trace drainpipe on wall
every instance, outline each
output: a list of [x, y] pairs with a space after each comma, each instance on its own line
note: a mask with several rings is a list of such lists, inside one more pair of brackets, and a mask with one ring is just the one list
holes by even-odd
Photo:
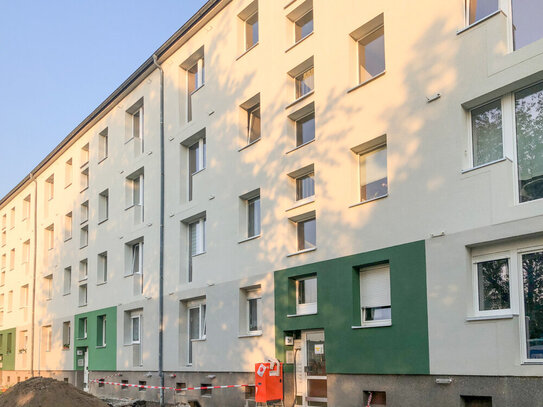
[[160, 72], [160, 217], [159, 270], [159, 360], [160, 394], [160, 406], [165, 407], [164, 392], [164, 388], [165, 384], [163, 366], [163, 342], [164, 320], [164, 212], [165, 184], [164, 139], [164, 72], [162, 68], [158, 63], [156, 53], [153, 56], [153, 62]]
[[33, 266], [32, 302], [31, 323], [31, 377], [34, 377], [34, 360], [35, 338], [35, 314], [36, 292], [36, 280], [37, 258], [37, 182], [34, 178], [34, 174], [30, 173], [30, 178], [34, 184], [34, 214], [33, 212], [34, 220], [33, 224], [34, 230], [34, 243]]

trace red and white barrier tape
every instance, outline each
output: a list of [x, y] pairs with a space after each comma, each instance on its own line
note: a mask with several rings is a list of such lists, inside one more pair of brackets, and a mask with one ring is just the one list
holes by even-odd
[[190, 387], [181, 388], [156, 386], [131, 384], [125, 383], [109, 382], [97, 379], [95, 379], [90, 381], [90, 383], [96, 383], [112, 385], [127, 387], [144, 388], [149, 389], [161, 389], [178, 391], [197, 390], [215, 389], [238, 388], [252, 386], [247, 384], [235, 385], [212, 386]]

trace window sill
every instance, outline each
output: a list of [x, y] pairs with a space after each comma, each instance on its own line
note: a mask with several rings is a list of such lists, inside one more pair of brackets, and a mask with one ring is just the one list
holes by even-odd
[[88, 190], [89, 187], [87, 187], [89, 186], [85, 187], [79, 191], [81, 192], [79, 193], [82, 193]]
[[371, 78], [353, 87], [346, 92], [349, 93], [350, 93], [362, 87], [371, 82], [384, 75], [385, 75], [386, 71], [386, 70], [382, 72], [378, 74], [377, 74]]
[[192, 174], [191, 175], [191, 176], [195, 176], [195, 175], [199, 174], [205, 170], [206, 169], [205, 167], [197, 171]]
[[100, 225], [104, 223], [109, 219], [107, 218], [105, 219], [104, 219], [98, 222], [98, 225]]
[[246, 334], [238, 335], [238, 338], [245, 338], [258, 337], [262, 336], [262, 331], [255, 331], [254, 333], [250, 333]]
[[66, 189], [70, 187], [72, 185], [71, 181], [68, 185], [67, 183], [64, 188]]
[[515, 314], [497, 314], [495, 315], [486, 315], [474, 316], [466, 317], [466, 322], [472, 322], [490, 320], [513, 319], [512, 318], [516, 316]]
[[490, 19], [496, 15], [502, 13], [502, 10], [496, 10], [496, 11], [481, 19], [459, 30], [458, 30], [456, 34], [459, 35], [466, 31], [467, 31], [476, 26]]
[[294, 209], [298, 208], [311, 203], [315, 202], [315, 197], [313, 194], [313, 196], [296, 201], [296, 204], [286, 210], [286, 212], [290, 211]]
[[102, 281], [104, 282], [97, 282], [96, 285], [99, 286], [107, 284], [107, 281]]
[[381, 327], [385, 327], [392, 326], [392, 325], [391, 321], [382, 321], [384, 322], [380, 322], [371, 324], [366, 324], [358, 326], [352, 326], [351, 329], [363, 329]]
[[287, 318], [301, 317], [306, 316], [313, 315], [317, 315], [318, 313], [319, 312], [315, 312], [311, 313], [295, 314], [287, 314]]
[[388, 197], [388, 193], [384, 195], [378, 197], [363, 201], [350, 205], [349, 208], [351, 208], [366, 204], [372, 202]]
[[89, 163], [88, 159], [86, 162], [82, 163], [80, 167], [81, 169], [85, 167], [86, 165], [87, 167]]
[[314, 31], [310, 32], [312, 33], [307, 34], [307, 35], [296, 42], [288, 48], [285, 50], [285, 54], [286, 53], [297, 46], [297, 45], [301, 43], [305, 40], [310, 37], [314, 34]]
[[104, 157], [99, 159], [98, 164], [100, 164], [108, 158], [108, 156], [106, 156]]
[[239, 149], [238, 148], [238, 152], [240, 152], [251, 146], [255, 144], [261, 140], [261, 138], [258, 138], [258, 139], [251, 142], [244, 146]]
[[88, 219], [85, 220], [80, 222], [80, 225], [83, 225], [87, 223], [88, 221]]
[[87, 247], [88, 245], [88, 243], [79, 247], [81, 248], [79, 249], [83, 249]]
[[80, 308], [85, 307], [88, 305], [86, 304], [82, 304], [77, 306]]
[[316, 92], [313, 90], [311, 90], [311, 91], [300, 97], [291, 103], [286, 106], [285, 109], [289, 109], [291, 107], [308, 98]]
[[287, 257], [290, 257], [314, 251], [318, 248], [317, 247], [313, 247], [313, 248], [304, 249], [293, 253], [287, 254]]
[[543, 360], [540, 361], [532, 360], [521, 361], [521, 365], [543, 365]]
[[66, 292], [68, 293], [64, 293], [61, 295], [66, 296], [71, 294], [71, 292]]
[[102, 345], [98, 346], [97, 344], [96, 349], [102, 349], [106, 348], [106, 345]]
[[191, 97], [201, 89], [204, 87], [205, 83], [202, 83], [200, 86], [190, 93], [190, 95]]
[[296, 147], [295, 148], [290, 150], [286, 152], [285, 153], [285, 154], [289, 154], [307, 145], [312, 143], [316, 140], [315, 139], [314, 137], [313, 139]]
[[202, 252], [193, 254], [192, 256], [193, 258], [196, 257], [206, 254], [206, 251], [204, 251]]
[[64, 241], [65, 243], [73, 239], [71, 238], [73, 237], [68, 237], [64, 239]]
[[486, 163], [476, 166], [466, 169], [461, 171], [462, 174], [468, 173], [479, 169], [484, 168], [488, 166], [508, 160], [510, 160], [506, 157], [504, 157], [487, 163]]
[[236, 58], [236, 61], [240, 59], [245, 55], [251, 51], [253, 49], [260, 43], [258, 42], [254, 44], [250, 47], [251, 48], [246, 49], [243, 53]]
[[206, 341], [206, 338], [202, 338], [200, 339], [192, 339], [189, 341], [194, 342], [202, 342]]
[[260, 234], [255, 236], [254, 236], [238, 241], [238, 245], [239, 244], [253, 240], [260, 238], [262, 235]]

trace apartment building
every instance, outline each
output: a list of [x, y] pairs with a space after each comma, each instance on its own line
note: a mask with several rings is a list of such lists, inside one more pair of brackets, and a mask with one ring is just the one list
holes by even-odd
[[95, 394], [131, 397], [170, 403], [197, 401], [203, 406], [253, 405], [254, 389], [164, 391], [99, 384], [91, 380], [110, 376], [118, 383], [176, 387], [254, 383], [254, 364], [275, 357], [285, 363], [285, 395], [288, 406], [536, 406], [541, 395], [543, 323], [541, 284], [543, 273], [543, 34], [543, 7], [535, 1], [513, 0], [382, 1], [371, 2], [308, 0], [210, 0], [0, 202], [0, 329], [1, 379], [4, 386], [37, 374], [68, 381]]

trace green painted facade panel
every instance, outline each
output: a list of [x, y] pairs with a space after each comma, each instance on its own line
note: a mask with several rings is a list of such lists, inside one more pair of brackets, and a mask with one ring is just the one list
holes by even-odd
[[[325, 329], [326, 369], [328, 373], [343, 374], [429, 374], [429, 358], [426, 277], [425, 242], [419, 241], [383, 249], [277, 271], [274, 276], [275, 290], [276, 358], [285, 361], [285, 351], [293, 348], [283, 344], [286, 335], [298, 335], [300, 330]], [[392, 326], [355, 329], [351, 327], [361, 325], [359, 268], [389, 262]], [[295, 279], [312, 274], [317, 275], [317, 313], [313, 315], [291, 316], [296, 313]], [[291, 366], [286, 366], [286, 371], [290, 370]]]
[[[75, 315], [74, 328], [74, 370], [83, 370], [83, 352], [77, 352], [87, 348], [88, 353], [88, 362], [90, 371], [116, 371], [117, 323], [117, 307], [111, 307]], [[105, 346], [103, 344], [102, 321], [104, 317], [106, 321]], [[85, 317], [87, 321], [86, 338], [84, 334], [84, 321]]]
[[18, 351], [16, 348], [16, 328], [10, 328], [12, 329], [0, 330], [0, 344], [1, 366], [0, 370], [9, 371], [15, 370], [15, 356]]

